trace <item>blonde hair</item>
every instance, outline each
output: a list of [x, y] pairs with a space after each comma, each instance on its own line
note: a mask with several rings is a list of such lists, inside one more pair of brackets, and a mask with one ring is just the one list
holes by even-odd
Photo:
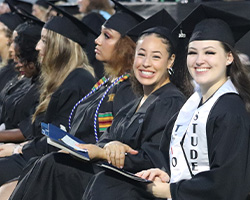
[[77, 68], [83, 68], [90, 72], [94, 77], [94, 72], [93, 68], [89, 64], [89, 62], [87, 57], [81, 46], [77, 43], [61, 35], [47, 29], [45, 52], [42, 62], [41, 73], [41, 82], [42, 84], [40, 96], [40, 102], [36, 109], [36, 110], [33, 116], [33, 122], [38, 114], [46, 111], [52, 95], [59, 87], [70, 73]]

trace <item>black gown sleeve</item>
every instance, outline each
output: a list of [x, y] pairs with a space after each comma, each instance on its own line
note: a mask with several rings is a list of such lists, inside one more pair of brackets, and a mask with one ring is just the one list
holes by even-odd
[[1, 113], [1, 123], [5, 123], [6, 129], [9, 129], [18, 128], [19, 115], [16, 112], [23, 98], [27, 93], [27, 92], [31, 86], [30, 81], [30, 79], [23, 77], [25, 78], [23, 78], [19, 80], [16, 76], [16, 79], [11, 80], [8, 85], [7, 84], [5, 89], [4, 87], [5, 92], [1, 91], [4, 92], [4, 98], [2, 98]]
[[8, 61], [8, 64], [0, 69], [0, 93], [2, 90], [8, 82], [18, 74], [16, 70], [15, 72], [14, 66], [15, 68], [15, 65], [13, 61], [12, 60]]
[[172, 198], [173, 200], [180, 199], [204, 200], [219, 199], [241, 200], [245, 199], [250, 189], [250, 141], [249, 137], [250, 129], [250, 119], [249, 114], [246, 113], [244, 105], [241, 99], [236, 95], [229, 95], [229, 94], [222, 97], [212, 110], [208, 119], [207, 126], [208, 154], [209, 156], [210, 169], [211, 170], [199, 173], [189, 180], [184, 180], [170, 185]]
[[69, 115], [74, 105], [91, 90], [95, 83], [95, 79], [90, 75], [90, 73], [85, 70], [81, 69], [76, 69], [70, 74], [57, 91], [54, 92], [52, 96], [45, 115], [45, 119], [44, 121], [48, 123], [51, 123], [59, 127], [62, 125], [66, 128], [67, 132], [68, 130], [68, 123]]

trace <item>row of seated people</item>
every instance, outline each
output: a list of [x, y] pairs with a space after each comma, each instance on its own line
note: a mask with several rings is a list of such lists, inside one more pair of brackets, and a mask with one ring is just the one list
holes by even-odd
[[[54, 17], [42, 26], [34, 19], [26, 26], [22, 25], [21, 32], [16, 28], [17, 35], [13, 41], [15, 61], [19, 71], [29, 78], [30, 66], [39, 71], [35, 76], [39, 76], [39, 100], [26, 125], [31, 137], [23, 135], [25, 142], [20, 144], [7, 143], [0, 146], [1, 187], [0, 191], [1, 199], [13, 199], [155, 199], [159, 198], [186, 199], [246, 199], [249, 189], [249, 130], [250, 126], [249, 113], [249, 83], [248, 75], [233, 48], [235, 41], [239, 40], [250, 28], [249, 20], [201, 5], [192, 12], [179, 26], [164, 9], [145, 20], [114, 0], [118, 10], [101, 26], [101, 34], [51, 3], [52, 7], [62, 14]], [[41, 122], [52, 123], [89, 144], [78, 146], [88, 151], [91, 162], [84, 162], [47, 144], [47, 138], [41, 134]], [[103, 161], [108, 162], [117, 167], [125, 169], [140, 176], [155, 181], [151, 184], [140, 185], [119, 175], [105, 172], [96, 165]], [[95, 84], [94, 70], [89, 64], [87, 55], [90, 39], [96, 44], [95, 58], [104, 63], [105, 76]], [[19, 42], [25, 40], [24, 44], [33, 38], [34, 28], [42, 35], [33, 43], [32, 51], [37, 52], [36, 56], [37, 60], [27, 61], [21, 52], [27, 48]], [[239, 36], [233, 37], [229, 21], [232, 17], [249, 25]], [[208, 11], [216, 14], [194, 21], [191, 33], [188, 27], [190, 22]], [[193, 80], [198, 85], [193, 96]], [[188, 43], [188, 57], [185, 59], [185, 47]], [[20, 124], [18, 134], [23, 134]], [[43, 187], [43, 191], [36, 190]], [[191, 36], [184, 38], [185, 34]]]

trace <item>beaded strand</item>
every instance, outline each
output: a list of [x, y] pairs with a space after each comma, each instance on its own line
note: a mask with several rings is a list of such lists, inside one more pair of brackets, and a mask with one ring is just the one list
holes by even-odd
[[101, 87], [109, 81], [109, 77], [108, 79], [104, 77], [98, 81], [89, 93], [77, 102], [74, 106], [69, 116], [69, 122], [68, 120], [69, 125], [68, 123], [69, 127], [69, 130], [71, 130], [71, 124], [72, 116], [75, 110], [80, 103], [81, 103], [87, 98], [91, 95]]
[[[105, 97], [112, 87], [124, 77], [125, 75], [122, 75], [119, 77], [107, 88], [98, 104], [94, 117], [94, 127], [95, 139], [97, 143], [99, 140], [97, 130], [97, 125], [96, 127], [98, 115], [100, 107]], [[126, 75], [127, 76], [128, 78], [128, 75]]]

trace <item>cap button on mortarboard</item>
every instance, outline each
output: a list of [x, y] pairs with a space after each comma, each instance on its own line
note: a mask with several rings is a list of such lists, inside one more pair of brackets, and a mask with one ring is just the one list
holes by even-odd
[[234, 46], [236, 42], [242, 38], [250, 29], [250, 20], [230, 13], [201, 4], [194, 9], [177, 27], [176, 30], [183, 31], [179, 33], [187, 34], [185, 35], [190, 38], [190, 41], [199, 40], [215, 40], [223, 42], [228, 44]]

